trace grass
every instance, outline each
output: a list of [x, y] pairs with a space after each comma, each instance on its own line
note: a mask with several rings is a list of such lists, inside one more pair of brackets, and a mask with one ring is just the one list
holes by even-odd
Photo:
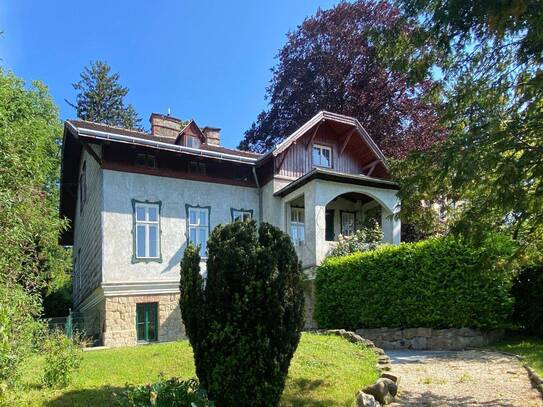
[[[25, 368], [22, 389], [18, 393], [19, 405], [60, 407], [73, 406], [108, 405], [114, 404], [114, 393], [121, 391], [126, 383], [141, 384], [155, 381], [160, 373], [164, 373], [165, 377], [173, 377], [190, 378], [195, 376], [191, 347], [186, 340], [179, 342], [85, 352], [81, 367], [70, 386], [61, 390], [51, 390], [42, 387], [40, 377], [43, 360], [40, 356], [31, 360]], [[377, 358], [372, 351], [335, 336], [326, 336], [304, 333], [297, 351], [291, 363], [288, 378], [280, 406], [290, 407], [305, 406], [351, 406], [355, 393], [361, 388], [375, 381], [378, 376], [375, 366]]]
[[531, 337], [517, 336], [512, 336], [494, 345], [494, 347], [500, 350], [516, 354], [522, 356], [525, 362], [537, 372], [541, 376], [543, 376], [543, 339], [539, 339]]

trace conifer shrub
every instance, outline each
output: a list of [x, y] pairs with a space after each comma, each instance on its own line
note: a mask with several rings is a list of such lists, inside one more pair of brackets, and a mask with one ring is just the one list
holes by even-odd
[[208, 240], [207, 276], [204, 281], [200, 273], [198, 248], [188, 245], [181, 264], [181, 311], [187, 334], [193, 349], [197, 375], [201, 383], [217, 406], [276, 406], [281, 396], [291, 359], [298, 345], [303, 324], [303, 307], [304, 303], [301, 268], [289, 235], [264, 222], [258, 229], [254, 221], [244, 221], [216, 227]]

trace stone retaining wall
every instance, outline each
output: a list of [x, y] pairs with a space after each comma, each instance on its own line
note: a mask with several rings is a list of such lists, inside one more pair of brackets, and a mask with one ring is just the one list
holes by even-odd
[[460, 350], [468, 348], [484, 346], [500, 338], [504, 335], [502, 330], [488, 331], [487, 332], [466, 328], [436, 329], [420, 327], [422, 328], [409, 328], [405, 329], [395, 328], [386, 328], [360, 329], [356, 330], [357, 334], [374, 342], [379, 347], [386, 349], [404, 349], [427, 350]]

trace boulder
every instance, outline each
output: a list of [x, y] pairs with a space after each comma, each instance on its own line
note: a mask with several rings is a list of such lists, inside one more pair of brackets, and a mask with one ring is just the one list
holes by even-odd
[[[362, 392], [373, 396], [379, 403], [384, 404], [389, 404], [393, 401], [394, 397], [389, 390], [397, 391], [397, 387], [391, 379], [379, 379], [376, 383], [363, 389]], [[392, 389], [388, 389], [391, 382], [394, 387]]]
[[359, 391], [356, 396], [355, 400], [353, 404], [353, 407], [381, 407], [380, 403], [376, 401], [374, 397], [361, 391]]
[[389, 372], [383, 372], [380, 377], [382, 378], [386, 378], [391, 380], [398, 385], [399, 381], [399, 377]]

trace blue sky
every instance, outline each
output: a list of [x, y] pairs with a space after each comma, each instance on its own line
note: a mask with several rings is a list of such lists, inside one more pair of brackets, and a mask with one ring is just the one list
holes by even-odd
[[28, 81], [38, 79], [46, 84], [60, 109], [62, 119], [75, 117], [74, 110], [64, 102], [65, 98], [73, 100], [75, 95], [71, 84], [78, 80], [80, 72], [89, 61], [101, 59], [109, 63], [113, 70], [120, 73], [122, 84], [130, 88], [128, 101], [133, 104], [148, 128], [148, 118], [152, 112], [166, 113], [169, 106], [173, 116], [185, 119], [194, 118], [199, 125], [222, 127], [222, 145], [235, 147], [258, 113], [266, 106], [265, 89], [271, 77], [270, 68], [276, 63], [275, 56], [286, 40], [285, 34], [299, 25], [304, 18], [315, 13], [318, 7], [329, 8], [338, 1], [320, 0], [232, 1], [114, 0], [73, 1], [64, 0], [42, 1], [20, 0], [3, 0], [0, 9], [0, 31], [5, 32], [0, 39], [0, 65]]

